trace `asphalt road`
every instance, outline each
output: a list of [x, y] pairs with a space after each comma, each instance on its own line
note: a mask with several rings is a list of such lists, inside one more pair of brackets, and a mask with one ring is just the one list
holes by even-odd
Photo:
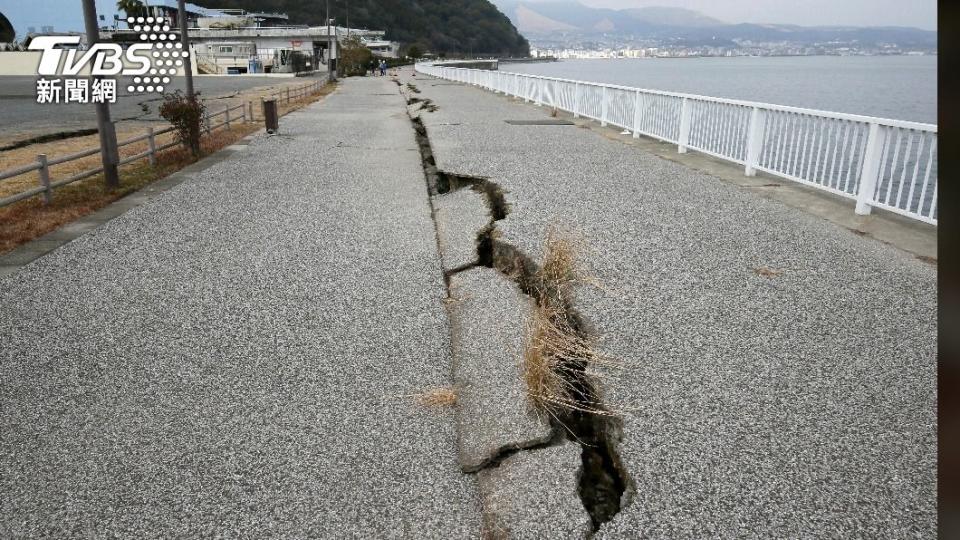
[[[78, 104], [37, 104], [36, 77], [0, 76], [0, 125], [4, 126], [0, 139], [7, 143], [20, 139], [24, 135], [32, 136], [54, 132], [69, 131], [96, 127], [96, 114], [93, 106]], [[199, 76], [194, 78], [196, 88], [215, 110], [216, 98], [254, 88], [298, 83], [304, 84], [313, 79], [228, 76]], [[116, 121], [161, 121], [157, 113], [159, 94], [130, 94], [125, 90], [126, 84], [118, 82], [118, 102], [111, 106], [111, 118]], [[185, 79], [178, 76], [166, 87], [166, 91], [185, 90]], [[148, 105], [148, 112], [144, 111], [142, 105]]]

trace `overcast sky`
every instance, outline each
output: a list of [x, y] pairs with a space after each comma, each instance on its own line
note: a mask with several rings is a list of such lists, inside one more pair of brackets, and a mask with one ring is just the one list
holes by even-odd
[[936, 31], [937, 0], [578, 0], [583, 4], [595, 7], [622, 8], [652, 6], [675, 6], [696, 10], [725, 22], [736, 23], [743, 22], [812, 25], [891, 26], [909, 26]]
[[[598, 7], [621, 8], [651, 6], [673, 6], [693, 9], [725, 22], [736, 23], [742, 22], [811, 25], [893, 26], [910, 26], [936, 31], [936, 0], [578, 0], [583, 4]], [[21, 38], [28, 27], [54, 26], [56, 30], [82, 30], [82, 15], [80, 0], [0, 0], [0, 9], [11, 21]], [[112, 23], [112, 16], [115, 12], [116, 0], [96, 0], [100, 14], [106, 15], [107, 24]], [[527, 0], [532, 1], [557, 1], [553, 0]], [[203, 0], [197, 0], [198, 4], [203, 5]]]

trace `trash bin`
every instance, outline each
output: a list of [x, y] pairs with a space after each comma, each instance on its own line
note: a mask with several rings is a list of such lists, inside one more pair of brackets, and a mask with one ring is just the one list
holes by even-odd
[[277, 133], [279, 128], [278, 119], [277, 103], [276, 99], [271, 98], [262, 100], [263, 110], [263, 114], [265, 121], [266, 133], [273, 134]]

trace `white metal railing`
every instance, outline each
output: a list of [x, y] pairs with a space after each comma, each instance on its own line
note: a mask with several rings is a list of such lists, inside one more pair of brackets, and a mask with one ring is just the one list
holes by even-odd
[[427, 75], [478, 86], [572, 113], [631, 131], [636, 138], [642, 135], [676, 144], [681, 154], [691, 149], [743, 165], [749, 177], [760, 171], [821, 189], [856, 201], [855, 213], [866, 216], [875, 207], [937, 225], [937, 125], [737, 100], [718, 98], [508, 72], [468, 69], [430, 63], [417, 63], [416, 70]]

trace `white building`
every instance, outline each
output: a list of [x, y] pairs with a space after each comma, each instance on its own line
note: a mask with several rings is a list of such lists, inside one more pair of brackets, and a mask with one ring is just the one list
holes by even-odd
[[[383, 40], [384, 32], [331, 26], [329, 36], [327, 27], [283, 27], [197, 28], [189, 30], [191, 48], [199, 73], [221, 74], [244, 73], [291, 73], [297, 68], [295, 57], [299, 56], [307, 65], [307, 70], [325, 70], [330, 55], [327, 50], [329, 42], [339, 43], [349, 36], [358, 36], [376, 55], [396, 57], [399, 47], [396, 43]], [[332, 57], [337, 58], [335, 46]]]

